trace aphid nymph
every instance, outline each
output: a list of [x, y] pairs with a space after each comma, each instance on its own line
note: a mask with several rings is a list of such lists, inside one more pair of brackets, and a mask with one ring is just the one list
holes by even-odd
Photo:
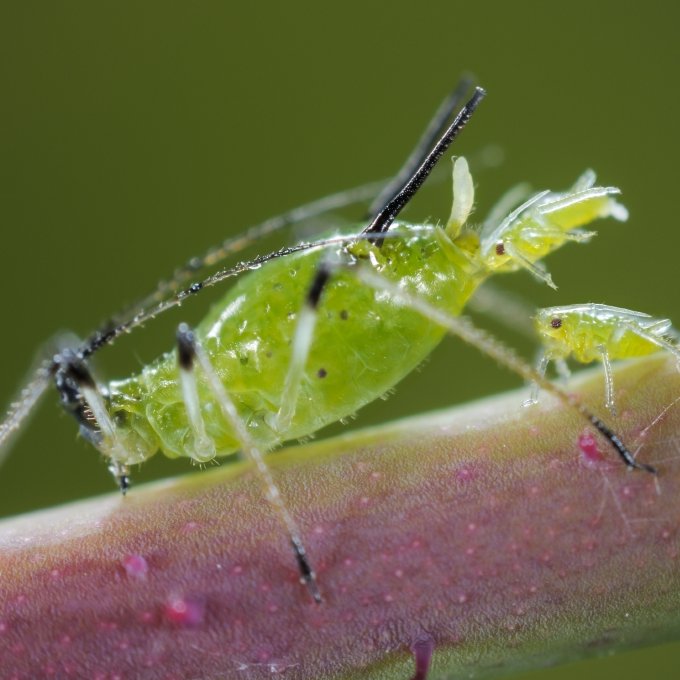
[[[605, 406], [615, 415], [614, 383], [610, 361], [639, 357], [660, 351], [671, 352], [680, 363], [679, 336], [669, 319], [655, 318], [645, 313], [597, 303], [569, 305], [539, 309], [534, 318], [534, 324], [543, 348], [537, 366], [538, 372], [544, 376], [550, 361], [555, 362], [559, 373], [565, 378], [570, 375], [566, 360], [570, 357], [582, 364], [600, 361], [604, 369], [605, 383]], [[536, 401], [536, 387], [531, 402]]]
[[[454, 115], [470, 86], [465, 80], [444, 103], [401, 172], [382, 191], [367, 224], [316, 242], [298, 244], [192, 281], [204, 267], [215, 265], [247, 244], [251, 235], [272, 231], [295, 221], [296, 216], [355, 201], [362, 189], [343, 193], [253, 228], [243, 239], [226, 243], [188, 265], [108, 327], [94, 333], [85, 343], [45, 358], [0, 426], [0, 446], [5, 445], [51, 382], [55, 385], [65, 408], [75, 417], [84, 436], [101, 451], [123, 492], [129, 485], [129, 466], [144, 461], [159, 451], [203, 462], [240, 451], [252, 462], [286, 531], [304, 583], [316, 601], [321, 601], [321, 593], [298, 527], [289, 512], [264, 459], [265, 453], [286, 441], [311, 434], [327, 424], [343, 418], [388, 391], [427, 356], [447, 332], [459, 336], [527, 380], [533, 380], [574, 409], [602, 434], [630, 468], [653, 469], [636, 461], [613, 431], [574, 397], [548, 381], [507, 348], [459, 317], [475, 290], [493, 273], [526, 268], [543, 281], [552, 282], [538, 262], [568, 241], [585, 241], [593, 234], [580, 229], [595, 218], [611, 216], [625, 220], [625, 211], [615, 200], [616, 188], [596, 187], [591, 172], [565, 193], [543, 192], [478, 230], [467, 224], [474, 202], [474, 188], [466, 160], [458, 157], [453, 165], [453, 208], [445, 226], [410, 224], [394, 221], [473, 114], [485, 93], [477, 87], [468, 102]], [[246, 272], [194, 330], [182, 323], [177, 332], [175, 348], [130, 377], [101, 385], [91, 376], [90, 357], [120, 336], [204, 289]]]

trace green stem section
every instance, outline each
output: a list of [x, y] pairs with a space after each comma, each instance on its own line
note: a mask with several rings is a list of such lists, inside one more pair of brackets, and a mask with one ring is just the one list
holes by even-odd
[[[275, 454], [269, 458], [287, 506], [300, 525], [325, 601], [316, 606], [299, 582], [295, 560], [275, 516], [247, 465], [237, 464], [133, 490], [126, 499], [110, 496], [0, 522], [0, 655], [3, 677], [200, 678], [271, 679], [273, 673], [288, 679], [382, 679], [491, 677], [631, 646], [676, 638], [680, 630], [680, 402], [680, 376], [674, 362], [657, 357], [627, 365], [615, 374], [619, 415], [612, 425], [640, 458], [660, 469], [658, 477], [625, 468], [603, 441], [594, 442], [579, 415], [546, 397], [538, 407], [523, 410], [518, 393]], [[602, 376], [595, 373], [576, 387], [588, 404], [603, 402]]]

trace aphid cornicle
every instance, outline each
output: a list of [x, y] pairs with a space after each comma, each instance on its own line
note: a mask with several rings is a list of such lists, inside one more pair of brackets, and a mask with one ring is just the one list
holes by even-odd
[[[443, 105], [403, 169], [379, 197], [368, 225], [313, 243], [304, 243], [233, 267], [177, 290], [198, 268], [218, 262], [231, 248], [220, 247], [183, 270], [111, 327], [99, 331], [81, 346], [65, 349], [44, 361], [0, 426], [0, 446], [9, 439], [51, 381], [55, 382], [64, 406], [77, 418], [82, 433], [104, 454], [123, 491], [128, 487], [128, 465], [142, 462], [158, 451], [203, 462], [240, 451], [253, 462], [270, 499], [288, 532], [303, 581], [318, 602], [322, 598], [298, 528], [286, 508], [262, 455], [285, 441], [308, 435], [384, 394], [422, 361], [448, 331], [463, 338], [528, 380], [533, 380], [575, 409], [609, 441], [630, 468], [653, 469], [635, 460], [615, 434], [575, 398], [548, 381], [506, 348], [459, 317], [472, 294], [493, 273], [525, 268], [547, 283], [552, 282], [538, 261], [568, 241], [585, 241], [593, 234], [580, 228], [599, 216], [625, 219], [625, 210], [616, 200], [617, 188], [594, 186], [594, 175], [588, 172], [566, 193], [541, 192], [503, 218], [476, 230], [467, 224], [474, 200], [473, 184], [465, 159], [458, 157], [453, 166], [454, 203], [447, 225], [415, 225], [394, 221], [485, 96], [479, 87], [449, 124], [468, 86], [464, 81]], [[93, 354], [119, 336], [204, 288], [249, 270], [194, 330], [180, 325], [176, 348], [142, 369], [139, 374], [101, 386], [93, 378], [87, 362]]]

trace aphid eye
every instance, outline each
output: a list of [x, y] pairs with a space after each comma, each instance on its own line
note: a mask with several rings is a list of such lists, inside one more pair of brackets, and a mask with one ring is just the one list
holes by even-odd
[[500, 242], [496, 244], [495, 249], [496, 255], [501, 256], [505, 255], [505, 247], [503, 242]]
[[560, 328], [562, 325], [562, 319], [558, 317], [554, 317], [551, 321], [551, 326], [556, 329]]

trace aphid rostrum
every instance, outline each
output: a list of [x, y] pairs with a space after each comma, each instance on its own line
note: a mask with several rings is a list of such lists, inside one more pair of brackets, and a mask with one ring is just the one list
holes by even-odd
[[[577, 362], [585, 364], [600, 361], [604, 369], [605, 383], [605, 403], [611, 414], [615, 413], [614, 383], [610, 361], [639, 357], [661, 351], [671, 352], [680, 364], [679, 333], [673, 328], [670, 319], [655, 318], [645, 313], [597, 303], [588, 303], [566, 306], [558, 306], [539, 309], [534, 318], [534, 326], [543, 346], [537, 367], [539, 374], [544, 376], [550, 361], [555, 362], [558, 372], [566, 379], [569, 375], [567, 359], [572, 358]], [[537, 397], [537, 386], [530, 401], [535, 402]]]
[[[286, 528], [303, 581], [318, 602], [322, 598], [297, 525], [288, 512], [262, 455], [285, 441], [309, 435], [326, 424], [345, 417], [386, 392], [423, 361], [447, 332], [463, 338], [528, 380], [533, 380], [575, 409], [606, 438], [630, 468], [654, 469], [636, 461], [614, 432], [574, 397], [550, 382], [504, 346], [459, 317], [474, 291], [493, 273], [526, 268], [544, 281], [551, 282], [538, 261], [568, 241], [585, 241], [593, 234], [580, 229], [596, 217], [625, 218], [625, 211], [616, 201], [617, 188], [593, 186], [595, 176], [587, 175], [564, 193], [541, 192], [497, 223], [488, 223], [480, 232], [467, 225], [475, 194], [466, 161], [459, 157], [453, 165], [454, 201], [447, 225], [417, 225], [394, 221], [456, 136], [463, 129], [485, 94], [480, 87], [449, 123], [468, 86], [464, 81], [442, 106], [404, 168], [386, 188], [367, 225], [315, 242], [303, 243], [236, 265], [176, 290], [205, 265], [212, 265], [239, 247], [222, 246], [188, 266], [110, 326], [95, 333], [81, 346], [66, 348], [43, 361], [0, 426], [0, 447], [8, 441], [50, 383], [54, 381], [64, 406], [77, 419], [82, 434], [101, 451], [124, 492], [129, 484], [129, 466], [144, 461], [158, 451], [203, 462], [240, 451], [255, 464], [268, 497]], [[94, 380], [88, 364], [93, 354], [120, 336], [203, 289], [246, 272], [194, 330], [180, 324], [176, 347], [129, 378], [100, 385]]]

